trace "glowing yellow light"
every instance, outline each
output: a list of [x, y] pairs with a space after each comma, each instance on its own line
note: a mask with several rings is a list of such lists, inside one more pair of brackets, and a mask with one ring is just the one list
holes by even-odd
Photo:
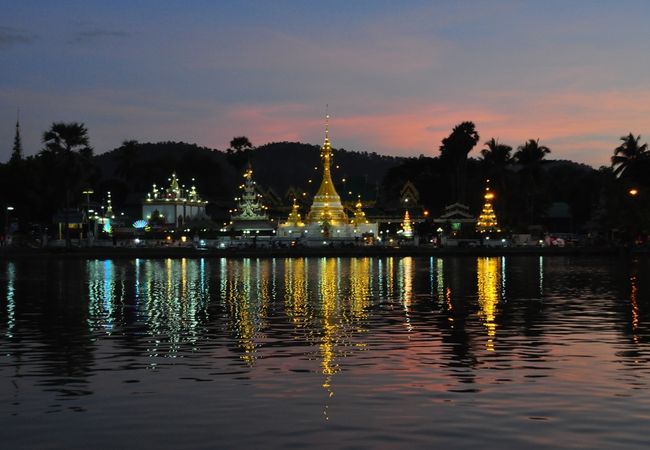
[[631, 196], [635, 196], [638, 195], [639, 191], [635, 188], [631, 188], [628, 192]]

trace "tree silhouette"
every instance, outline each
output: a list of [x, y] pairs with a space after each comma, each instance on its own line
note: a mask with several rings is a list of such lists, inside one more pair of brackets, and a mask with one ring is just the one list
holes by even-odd
[[89, 144], [88, 131], [83, 123], [67, 123], [60, 122], [52, 124], [51, 128], [43, 133], [43, 142], [46, 146], [42, 152], [47, 161], [48, 157], [52, 162], [52, 177], [58, 179], [63, 191], [66, 223], [66, 246], [70, 248], [69, 225], [69, 210], [72, 191], [79, 192], [81, 186], [89, 175], [93, 151]]
[[525, 198], [526, 209], [528, 213], [529, 224], [532, 224], [538, 216], [539, 203], [540, 197], [541, 164], [545, 156], [552, 152], [549, 148], [539, 144], [539, 139], [530, 139], [519, 147], [513, 157], [514, 161], [521, 166], [519, 173], [520, 175], [521, 188], [524, 194]]
[[254, 148], [252, 144], [248, 138], [244, 136], [239, 136], [232, 139], [230, 143], [230, 147], [227, 151], [229, 161], [239, 172], [247, 162], [249, 158], [251, 150]]
[[235, 152], [240, 152], [248, 149], [252, 149], [253, 145], [247, 137], [243, 136], [239, 136], [233, 138], [230, 142], [230, 148], [227, 150], [230, 152], [234, 151]]
[[119, 176], [128, 182], [135, 175], [138, 164], [137, 155], [138, 146], [139, 144], [137, 140], [124, 140], [119, 150], [116, 172], [118, 176]]
[[640, 145], [641, 136], [635, 137], [631, 132], [627, 135], [620, 138], [623, 143], [615, 149], [614, 154], [611, 159], [613, 170], [616, 178], [626, 179], [635, 182], [639, 182], [648, 178], [650, 166], [650, 151], [647, 143]]
[[465, 192], [466, 166], [467, 156], [477, 143], [480, 138], [473, 122], [467, 121], [455, 126], [449, 136], [443, 139], [440, 149], [440, 156], [442, 161], [446, 163], [453, 172], [452, 191], [452, 196], [456, 201], [461, 203], [465, 201]]

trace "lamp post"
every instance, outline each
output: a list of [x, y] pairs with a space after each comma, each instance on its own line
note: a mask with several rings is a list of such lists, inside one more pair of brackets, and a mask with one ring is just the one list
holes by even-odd
[[[87, 189], [81, 192], [83, 193], [81, 194], [86, 195], [86, 216], [85, 214], [86, 222], [86, 227], [87, 237], [90, 243], [91, 239], [90, 221], [90, 194], [94, 194], [94, 190], [90, 189]], [[94, 232], [93, 235], [94, 237]]]
[[633, 234], [634, 243], [636, 244], [640, 234], [640, 232], [643, 228], [643, 224], [640, 224], [641, 220], [639, 209], [638, 201], [639, 191], [637, 187], [632, 187], [628, 190], [628, 194], [632, 200], [633, 208], [633, 220], [636, 224], [636, 229], [634, 229]]
[[5, 245], [9, 245], [9, 218], [10, 212], [14, 210], [13, 206], [8, 205], [6, 206], [5, 217], [5, 225], [4, 229], [5, 231], [5, 235], [4, 239]]

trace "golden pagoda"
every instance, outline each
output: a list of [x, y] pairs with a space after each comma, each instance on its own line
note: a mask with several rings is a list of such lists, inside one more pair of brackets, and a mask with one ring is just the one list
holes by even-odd
[[304, 227], [301, 216], [299, 210], [299, 206], [296, 199], [294, 197], [293, 201], [291, 213], [289, 215], [287, 220], [287, 224], [291, 226], [298, 227]]
[[488, 179], [484, 197], [485, 201], [483, 208], [476, 225], [476, 230], [481, 233], [499, 232], [496, 215], [493, 209], [492, 202], [494, 198], [494, 193], [490, 189]]
[[305, 221], [308, 225], [317, 223], [323, 226], [336, 226], [348, 223], [348, 217], [345, 212], [339, 196], [335, 189], [331, 174], [331, 166], [332, 152], [329, 137], [329, 113], [326, 118], [325, 140], [320, 152], [323, 168], [323, 176], [321, 184], [314, 198], [313, 203]]
[[351, 220], [351, 224], [356, 227], [362, 224], [367, 224], [369, 223], [366, 217], [365, 213], [362, 209], [362, 204], [360, 196], [355, 204], [355, 209], [353, 218]]
[[411, 220], [410, 215], [408, 210], [405, 210], [405, 213], [402, 225], [403, 229], [402, 230], [402, 234], [405, 238], [409, 238], [409, 239], [413, 237], [412, 221]]
[[310, 209], [303, 222], [300, 217], [297, 203], [294, 197], [292, 209], [286, 221], [278, 225], [277, 237], [281, 239], [299, 240], [306, 245], [332, 245], [336, 242], [340, 243], [349, 242], [361, 242], [360, 238], [378, 235], [378, 223], [369, 223], [362, 209], [362, 204], [359, 199], [355, 205], [354, 217], [350, 219], [346, 213], [334, 185], [331, 172], [332, 158], [332, 151], [329, 136], [329, 115], [326, 116], [325, 140], [320, 153], [323, 169], [322, 181], [318, 190], [315, 195]]

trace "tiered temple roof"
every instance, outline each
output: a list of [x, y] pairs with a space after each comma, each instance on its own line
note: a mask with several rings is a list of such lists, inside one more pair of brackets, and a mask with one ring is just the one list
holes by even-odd
[[175, 173], [173, 173], [170, 179], [169, 178], [170, 184], [167, 188], [160, 188], [154, 183], [151, 192], [147, 194], [146, 203], [153, 203], [164, 202], [173, 203], [208, 204], [199, 195], [194, 184], [189, 189], [185, 189], [185, 187], [180, 185], [177, 177]]
[[491, 191], [489, 185], [485, 189], [484, 197], [485, 201], [482, 211], [477, 221], [476, 228], [479, 233], [499, 232], [496, 214], [493, 209], [492, 202], [494, 198], [494, 195]]

